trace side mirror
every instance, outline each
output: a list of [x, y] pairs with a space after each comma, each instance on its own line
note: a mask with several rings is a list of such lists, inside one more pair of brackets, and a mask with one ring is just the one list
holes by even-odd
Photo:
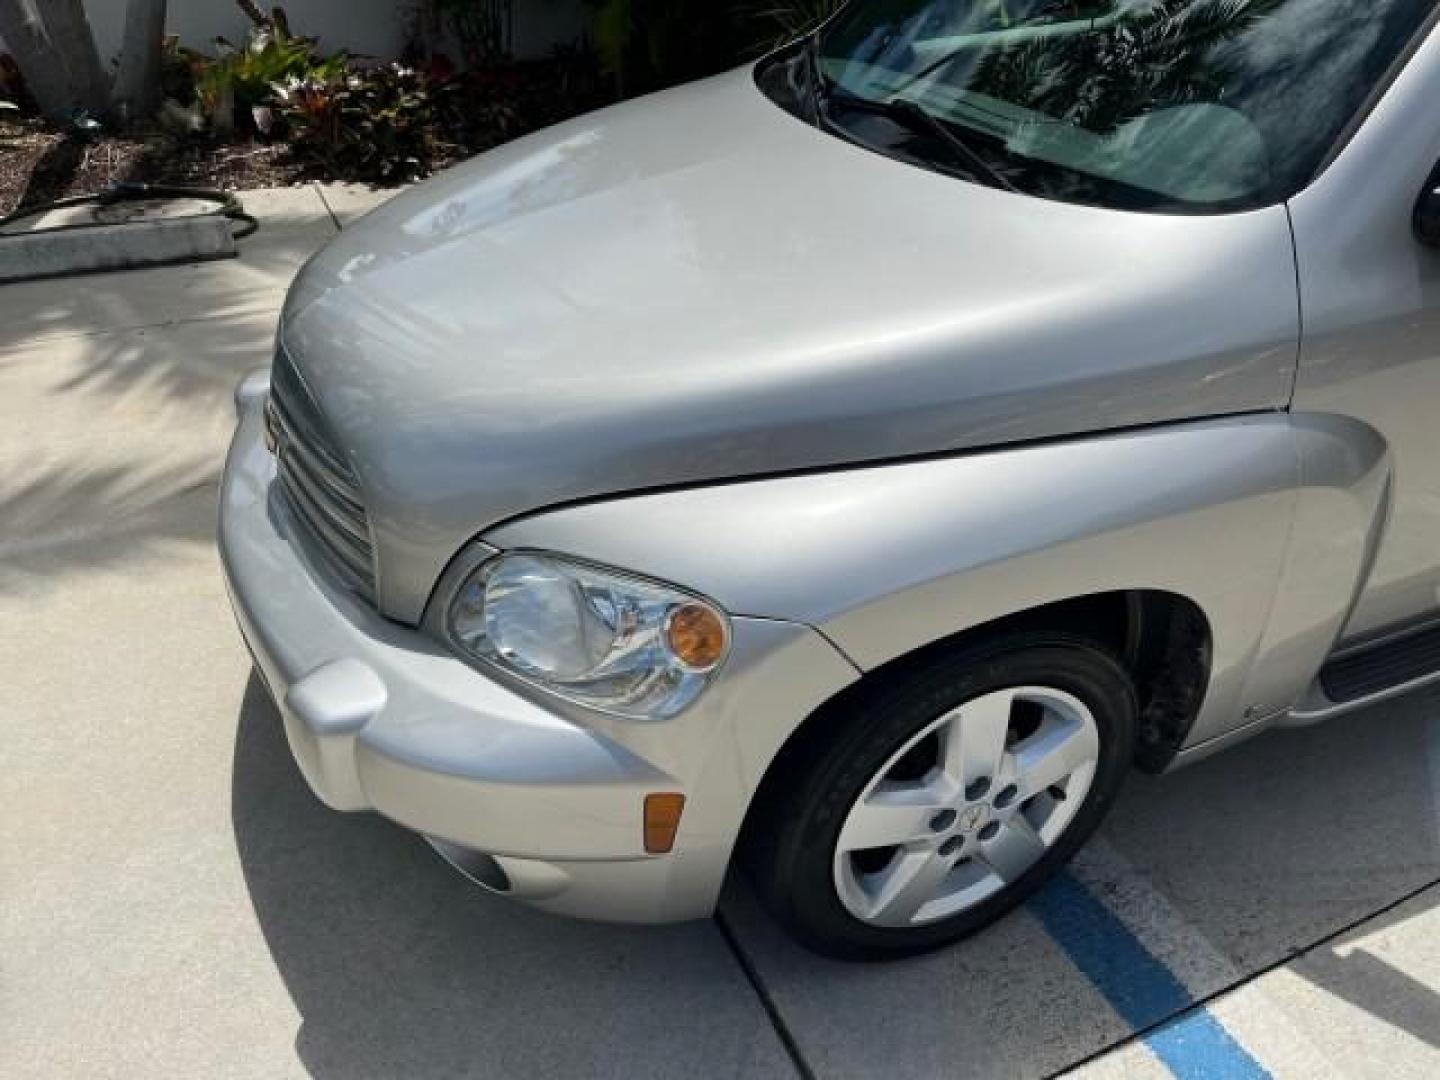
[[1413, 231], [1420, 243], [1433, 248], [1440, 248], [1440, 165], [1437, 165], [1428, 178], [1415, 206], [1413, 216]]

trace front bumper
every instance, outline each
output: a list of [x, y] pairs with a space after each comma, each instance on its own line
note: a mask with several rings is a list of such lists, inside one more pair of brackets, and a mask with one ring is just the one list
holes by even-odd
[[[504, 891], [543, 908], [586, 917], [653, 922], [702, 917], [712, 909], [750, 798], [781, 740], [821, 701], [854, 679], [855, 671], [822, 638], [803, 627], [766, 620], [736, 619], [734, 650], [726, 671], [692, 710], [666, 723], [638, 723], [548, 707], [487, 678], [419, 631], [390, 622], [336, 583], [309, 556], [275, 480], [274, 460], [263, 444], [262, 415], [267, 382], [256, 376], [236, 393], [240, 423], [228, 458], [222, 494], [219, 546], [237, 621], [280, 712], [295, 760], [317, 796], [337, 811], [374, 810], [434, 840], [453, 858], [456, 847], [492, 857], [503, 872]], [[673, 853], [652, 857], [643, 851], [642, 808], [646, 794], [669, 791], [686, 793], [687, 805]]]

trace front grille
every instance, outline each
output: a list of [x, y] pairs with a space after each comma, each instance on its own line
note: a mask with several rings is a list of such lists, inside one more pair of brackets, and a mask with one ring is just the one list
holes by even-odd
[[284, 493], [318, 549], [348, 586], [373, 600], [375, 589], [373, 548], [368, 519], [358, 479], [334, 441], [316, 405], [300, 379], [283, 346], [276, 351], [266, 412], [267, 427], [278, 465], [278, 474]]

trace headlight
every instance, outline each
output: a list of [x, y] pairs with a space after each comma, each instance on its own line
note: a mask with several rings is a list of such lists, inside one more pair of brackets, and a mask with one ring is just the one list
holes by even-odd
[[667, 586], [552, 555], [517, 553], [497, 557], [477, 568], [460, 586], [450, 604], [446, 620], [447, 633], [456, 648], [560, 696], [608, 712], [634, 717], [666, 718], [677, 714], [694, 700], [725, 660], [730, 644], [729, 620], [715, 605]]

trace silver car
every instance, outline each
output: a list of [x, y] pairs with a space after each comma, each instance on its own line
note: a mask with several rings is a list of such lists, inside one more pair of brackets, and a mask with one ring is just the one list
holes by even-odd
[[223, 493], [221, 547], [238, 618], [309, 785], [338, 811], [374, 810], [419, 833], [483, 887], [557, 913], [641, 923], [709, 914], [732, 863], [745, 868], [772, 912], [811, 948], [846, 957], [887, 957], [936, 947], [991, 923], [1043, 883], [1096, 828], [1130, 768], [1167, 771], [1266, 729], [1342, 714], [1437, 678], [1440, 665], [1440, 41], [1430, 0], [854, 0], [817, 33], [749, 68], [570, 122], [496, 151], [393, 200], [310, 261], [287, 299], [272, 370], [244, 383]]

